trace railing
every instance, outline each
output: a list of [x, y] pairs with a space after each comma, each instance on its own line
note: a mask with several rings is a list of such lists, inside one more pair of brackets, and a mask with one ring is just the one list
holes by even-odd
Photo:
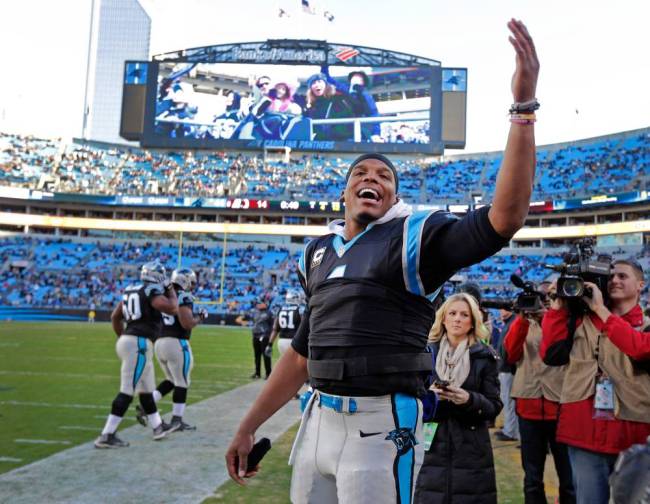
[[311, 126], [310, 135], [312, 139], [314, 135], [313, 129], [315, 125], [338, 124], [344, 124], [353, 123], [353, 142], [362, 142], [361, 131], [361, 124], [368, 124], [384, 122], [401, 122], [429, 120], [430, 118], [429, 111], [416, 111], [414, 116], [410, 115], [406, 117], [398, 115], [369, 117], [338, 118], [334, 119], [311, 119]]
[[[361, 131], [361, 124], [367, 124], [389, 122], [405, 122], [430, 120], [430, 113], [427, 109], [418, 111], [408, 112], [408, 116], [400, 115], [381, 116], [369, 117], [356, 117], [328, 119], [310, 119], [310, 139], [314, 139], [314, 126], [334, 124], [347, 124], [352, 123], [353, 127], [353, 142], [362, 142]], [[211, 127], [216, 124], [213, 122], [205, 122], [188, 119], [168, 118], [156, 118], [155, 122], [192, 125], [202, 127]]]

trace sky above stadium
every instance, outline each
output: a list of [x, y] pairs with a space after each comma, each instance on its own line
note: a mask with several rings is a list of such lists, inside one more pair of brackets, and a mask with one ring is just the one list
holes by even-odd
[[[541, 65], [537, 96], [542, 104], [536, 128], [538, 145], [590, 137], [650, 126], [650, 31], [646, 25], [650, 15], [649, 0], [544, 0], [310, 0], [316, 14], [303, 13], [299, 0], [142, 0], [152, 19], [151, 54], [204, 45], [282, 38], [307, 38], [390, 49], [440, 60], [444, 66], [468, 67], [468, 124], [466, 153], [503, 149], [508, 129], [507, 110], [511, 102], [510, 81], [514, 67], [514, 52], [509, 43], [506, 23], [510, 17], [523, 19], [535, 40]], [[4, 78], [0, 82], [0, 130], [51, 136], [80, 136], [81, 128], [91, 0], [25, 0], [2, 3], [0, 10], [0, 51]], [[329, 22], [323, 15], [328, 10], [335, 18]], [[290, 15], [278, 17], [281, 8]]]

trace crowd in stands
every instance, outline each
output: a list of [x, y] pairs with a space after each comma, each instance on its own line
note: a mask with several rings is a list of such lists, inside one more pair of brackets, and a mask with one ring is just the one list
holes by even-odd
[[[92, 304], [101, 309], [111, 309], [119, 299], [120, 292], [129, 284], [138, 283], [139, 265], [158, 258], [170, 272], [178, 266], [178, 246], [161, 242], [130, 242], [72, 241], [60, 239], [15, 236], [0, 239], [0, 305], [10, 306], [60, 308], [86, 308]], [[238, 313], [250, 311], [261, 298], [273, 301], [285, 294], [286, 289], [299, 287], [296, 272], [297, 255], [283, 248], [251, 245], [226, 249], [223, 292], [221, 288], [221, 269], [223, 249], [217, 246], [190, 245], [182, 248], [181, 266], [193, 268], [198, 274], [198, 284], [195, 293], [198, 298], [210, 303], [206, 306], [210, 312]]]
[[[129, 284], [138, 283], [139, 265], [158, 258], [170, 271], [178, 266], [178, 245], [170, 242], [73, 240], [60, 238], [14, 235], [0, 238], [0, 306], [62, 308], [86, 308], [92, 304], [99, 309], [111, 309], [119, 299], [120, 292]], [[195, 294], [212, 313], [242, 313], [250, 311], [261, 298], [272, 304], [280, 302], [287, 289], [299, 288], [296, 272], [299, 252], [276, 246], [255, 244], [226, 247], [222, 286], [222, 265], [223, 249], [219, 246], [192, 245], [182, 247], [180, 266], [193, 268], [198, 274], [198, 283]], [[561, 263], [560, 253], [546, 248], [542, 254], [514, 254], [507, 250], [459, 272], [460, 281], [471, 281], [480, 284], [486, 297], [512, 297], [516, 289], [510, 284], [510, 275], [514, 273], [534, 282], [540, 282], [552, 273], [543, 265]], [[635, 259], [650, 270], [650, 246], [634, 252]], [[608, 250], [617, 258], [630, 257], [631, 250]]]
[[[321, 155], [301, 155], [288, 160], [273, 159], [226, 152], [209, 153], [191, 152], [153, 152], [121, 146], [101, 146], [89, 143], [54, 141], [0, 133], [0, 185], [6, 185], [75, 193], [136, 195], [150, 194], [216, 197], [225, 196], [334, 200], [338, 199], [351, 158], [326, 157]], [[620, 134], [594, 140], [540, 147], [537, 154], [538, 164], [533, 200], [647, 189], [650, 176], [650, 129], [628, 135]], [[470, 203], [477, 193], [489, 201], [495, 186], [497, 172], [502, 160], [501, 152], [470, 157], [448, 157], [436, 162], [393, 157], [400, 175], [402, 197], [409, 203]]]

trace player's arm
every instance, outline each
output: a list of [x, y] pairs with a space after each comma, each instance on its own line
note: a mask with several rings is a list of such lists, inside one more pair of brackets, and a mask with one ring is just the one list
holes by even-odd
[[180, 306], [178, 309], [178, 317], [180, 325], [186, 330], [191, 330], [198, 325], [201, 319], [193, 314], [191, 306]]
[[120, 301], [113, 311], [111, 315], [111, 322], [113, 330], [118, 338], [122, 334], [123, 328], [123, 317], [122, 302]]
[[[246, 473], [247, 458], [254, 444], [254, 435], [257, 429], [279, 409], [293, 398], [308, 377], [307, 361], [309, 328], [308, 312], [302, 320], [291, 346], [282, 356], [273, 370], [263, 389], [242, 421], [237, 432], [226, 453], [226, 464], [230, 477], [239, 484], [245, 484], [244, 477], [255, 475]], [[239, 466], [235, 465], [238, 458]]]
[[273, 346], [274, 342], [277, 338], [279, 334], [279, 317], [276, 317], [273, 326], [269, 341], [269, 346]]
[[178, 312], [178, 301], [176, 293], [173, 287], [168, 287], [170, 288], [165, 289], [165, 295], [155, 295], [151, 300], [151, 305], [157, 310], [166, 314], [171, 315], [176, 315]]
[[[493, 202], [489, 214], [490, 223], [501, 236], [510, 238], [522, 227], [528, 212], [535, 171], [535, 149], [534, 124], [511, 123], [510, 130], [502, 164], [498, 174]], [[510, 41], [516, 50], [516, 67], [512, 80], [512, 90], [514, 102], [521, 103], [535, 99], [537, 80], [540, 66], [533, 41], [524, 24], [513, 19], [507, 24], [512, 34]]]
[[[243, 479], [246, 475], [247, 458], [253, 446], [255, 433], [259, 427], [284, 405], [292, 399], [308, 377], [307, 364], [307, 359], [298, 353], [293, 348], [289, 348], [282, 356], [273, 370], [263, 389], [241, 422], [238, 430], [226, 453], [226, 462], [229, 475], [235, 481], [240, 484], [245, 484]], [[239, 467], [235, 466], [237, 457], [239, 461]]]

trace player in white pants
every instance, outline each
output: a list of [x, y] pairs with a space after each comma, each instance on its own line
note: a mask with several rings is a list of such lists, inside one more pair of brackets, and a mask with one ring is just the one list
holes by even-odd
[[386, 503], [411, 504], [416, 472], [424, 450], [418, 399], [425, 387], [424, 375], [432, 372], [431, 355], [425, 352], [434, 314], [432, 302], [445, 282], [461, 269], [495, 254], [523, 226], [529, 207], [535, 167], [534, 112], [539, 106], [535, 94], [539, 65], [530, 36], [521, 21], [511, 20], [508, 25], [516, 55], [516, 68], [511, 84], [514, 99], [509, 137], [491, 206], [469, 211], [462, 219], [445, 211], [414, 210], [400, 201], [398, 172], [391, 160], [378, 153], [363, 154], [351, 163], [346, 176], [344, 220], [330, 222], [329, 233], [309, 241], [299, 261], [299, 276], [308, 300], [306, 313], [289, 350], [283, 355], [264, 388], [242, 420], [225, 455], [229, 476], [240, 485], [257, 472], [258, 467], [246, 470], [258, 429], [295, 394], [308, 375], [315, 391], [302, 424], [302, 439], [298, 435], [291, 494], [293, 504], [363, 504]]
[[[183, 422], [188, 390], [190, 383], [190, 375], [193, 365], [193, 356], [189, 341], [192, 329], [202, 320], [207, 319], [207, 311], [203, 308], [197, 316], [193, 315], [193, 305], [194, 299], [191, 293], [196, 285], [196, 274], [191, 269], [185, 268], [172, 271], [171, 282], [178, 298], [178, 313], [174, 315], [163, 315], [162, 319], [163, 323], [161, 335], [156, 341], [154, 347], [158, 361], [165, 374], [166, 379], [160, 383], [153, 393], [153, 397], [156, 402], [173, 390], [173, 415], [170, 424], [178, 430], [195, 430], [195, 427]], [[146, 425], [146, 415], [141, 407], [136, 406], [137, 413], [136, 418], [142, 425]]]
[[175, 313], [177, 309], [177, 297], [174, 290], [163, 285], [166, 281], [165, 268], [157, 261], [143, 265], [140, 276], [144, 284], [131, 286], [125, 289], [122, 299], [111, 315], [113, 329], [118, 338], [115, 351], [122, 361], [120, 391], [112, 403], [111, 412], [101, 433], [95, 442], [96, 448], [114, 448], [125, 447], [129, 444], [117, 437], [115, 433], [136, 392], [139, 394], [141, 408], [153, 428], [155, 441], [161, 439], [176, 428], [163, 423], [152, 396], [155, 384], [153, 357], [153, 341], [158, 337], [161, 327], [161, 314]]
[[321, 393], [316, 389], [311, 397], [304, 412], [300, 428], [295, 440], [289, 462], [293, 467], [290, 498], [292, 503], [330, 503], [351, 504], [369, 502], [411, 503], [412, 488], [424, 458], [422, 439], [422, 406], [418, 399], [402, 394], [395, 394], [383, 396], [350, 398]]

